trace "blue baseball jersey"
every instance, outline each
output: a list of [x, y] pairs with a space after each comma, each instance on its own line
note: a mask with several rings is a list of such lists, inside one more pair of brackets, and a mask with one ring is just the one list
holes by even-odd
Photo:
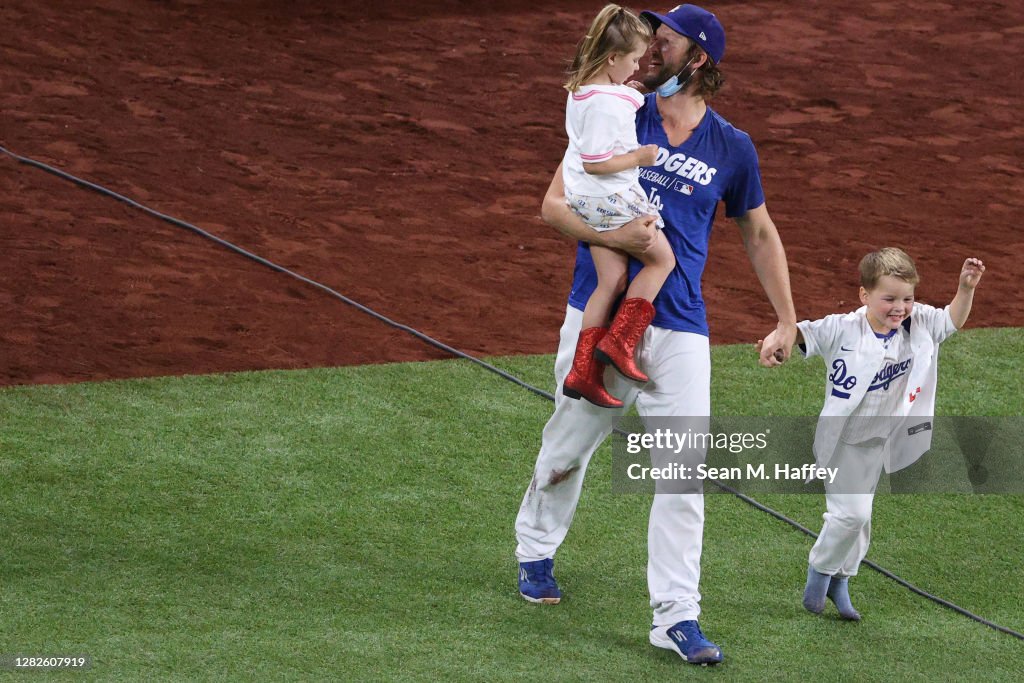
[[[764, 203], [757, 154], [749, 135], [735, 128], [709, 107], [700, 123], [687, 140], [677, 147], [669, 144], [657, 106], [656, 94], [646, 95], [644, 106], [636, 114], [637, 139], [640, 144], [657, 144], [659, 149], [655, 165], [640, 169], [640, 183], [665, 223], [664, 233], [672, 247], [677, 263], [654, 302], [656, 314], [652, 324], [661, 328], [709, 335], [705, 308], [701, 291], [701, 279], [707, 258], [709, 241], [718, 201], [725, 202], [727, 217], [736, 218]], [[569, 298], [570, 305], [582, 311], [597, 283], [597, 276], [587, 243], [581, 242], [578, 247], [573, 283]], [[643, 267], [639, 261], [630, 259], [630, 279]]]

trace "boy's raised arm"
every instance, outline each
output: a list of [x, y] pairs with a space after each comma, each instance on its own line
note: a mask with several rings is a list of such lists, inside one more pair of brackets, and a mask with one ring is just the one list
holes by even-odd
[[953, 323], [958, 330], [966, 323], [971, 310], [975, 290], [985, 270], [985, 266], [981, 260], [976, 258], [967, 258], [960, 273], [958, 290], [950, 306], [950, 315]]

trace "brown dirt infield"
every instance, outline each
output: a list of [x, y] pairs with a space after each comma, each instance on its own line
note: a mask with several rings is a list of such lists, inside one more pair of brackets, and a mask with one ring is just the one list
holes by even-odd
[[[570, 278], [573, 247], [537, 218], [540, 196], [563, 152], [561, 69], [599, 2], [374, 2], [372, 15], [347, 3], [9, 1], [0, 5], [3, 26], [0, 145], [97, 182], [220, 235], [455, 346], [480, 354], [553, 353]], [[989, 266], [970, 325], [1024, 325], [1018, 287], [1024, 244], [1016, 219], [1024, 209], [1024, 78], [1019, 64], [1024, 38], [1024, 3], [829, 2], [707, 2], [726, 25], [729, 43], [723, 66], [729, 81], [714, 107], [756, 140], [769, 207], [786, 243], [799, 315], [813, 317], [854, 307], [856, 262], [865, 250], [888, 243], [907, 247], [922, 270], [921, 300], [948, 301], [964, 256], [980, 256]], [[0, 161], [0, 310], [0, 385], [266, 368], [288, 368], [436, 358], [444, 355], [314, 290], [141, 213], [3, 157]], [[731, 222], [719, 217], [705, 280], [714, 342], [751, 342], [770, 328], [773, 319]]]

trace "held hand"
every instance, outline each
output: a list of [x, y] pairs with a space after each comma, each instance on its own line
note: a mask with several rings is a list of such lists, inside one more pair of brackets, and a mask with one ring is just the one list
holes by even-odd
[[959, 280], [960, 287], [971, 289], [976, 288], [985, 270], [985, 266], [981, 260], [976, 258], [967, 258], [964, 263]]
[[641, 93], [646, 94], [650, 91], [644, 86], [642, 82], [635, 80], [631, 80], [626, 83], [627, 87], [633, 88], [634, 89]]
[[642, 167], [654, 165], [659, 149], [658, 145], [651, 144], [641, 146], [636, 152], [638, 159], [637, 166]]
[[779, 323], [774, 331], [762, 340], [758, 340], [756, 346], [759, 356], [759, 363], [764, 367], [776, 367], [782, 365], [790, 356], [792, 347], [796, 340], [797, 329], [795, 324], [789, 324]]
[[782, 349], [777, 349], [771, 356], [766, 359], [761, 357], [764, 346], [764, 340], [759, 339], [755, 346], [759, 357], [759, 363], [765, 367], [775, 367], [785, 362], [785, 357]]
[[602, 246], [621, 250], [635, 256], [644, 254], [647, 250], [653, 246], [656, 240], [656, 216], [641, 216], [624, 225], [619, 229], [601, 233], [605, 238], [605, 242]]

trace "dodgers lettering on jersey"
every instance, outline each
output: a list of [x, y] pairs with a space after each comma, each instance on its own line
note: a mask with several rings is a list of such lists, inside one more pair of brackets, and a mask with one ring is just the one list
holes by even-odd
[[845, 359], [839, 358], [832, 363], [832, 368], [833, 372], [828, 375], [828, 381], [832, 383], [833, 387], [831, 392], [833, 396], [846, 399], [850, 398], [850, 391], [857, 385], [857, 377], [849, 375]]
[[[717, 168], [712, 168], [706, 163], [692, 156], [688, 157], [681, 153], [670, 153], [666, 148], [660, 148], [654, 167], [641, 170], [641, 176], [653, 184], [658, 185], [666, 189], [677, 189], [682, 185], [687, 185], [683, 181], [692, 181], [705, 186], [709, 184], [717, 172]], [[690, 185], [683, 194], [692, 194], [694, 188]], [[655, 171], [659, 166], [663, 172]]]
[[[888, 391], [892, 383], [908, 373], [912, 363], [912, 358], [901, 362], [888, 364], [876, 373], [866, 391], [870, 392], [879, 390]], [[849, 375], [845, 360], [836, 358], [832, 365], [833, 372], [828, 375], [828, 379], [833, 385], [831, 392], [833, 396], [846, 399], [850, 397], [849, 391], [857, 384], [857, 378]]]
[[[736, 218], [763, 204], [764, 200], [756, 151], [748, 135], [734, 127], [709, 107], [700, 123], [687, 140], [677, 147], [669, 144], [657, 106], [656, 94], [646, 95], [644, 106], [636, 114], [636, 130], [639, 144], [657, 144], [659, 149], [654, 165], [640, 170], [640, 183], [652, 204], [658, 209], [666, 225], [664, 232], [672, 247], [677, 263], [654, 302], [656, 314], [652, 324], [662, 328], [708, 335], [706, 313], [701, 291], [701, 280], [708, 253], [708, 245], [718, 201], [725, 202], [727, 217]], [[569, 304], [582, 311], [596, 285], [597, 278], [587, 244], [579, 244]], [[630, 259], [630, 279], [643, 267], [638, 261]]]
[[[881, 368], [874, 375], [865, 392], [887, 392], [895, 382], [898, 386], [902, 386], [901, 378], [908, 374], [913, 364], [913, 358], [909, 356], [909, 348], [902, 342], [902, 338], [895, 338], [899, 333], [895, 331], [885, 336], [875, 333], [875, 336], [881, 340], [892, 340], [891, 346], [886, 346], [886, 359]], [[850, 399], [850, 392], [857, 384], [857, 377], [850, 375], [845, 358], [836, 358], [831, 365], [832, 372], [828, 373], [828, 381], [832, 384], [831, 395], [841, 399]], [[897, 359], [890, 353], [890, 349], [908, 357]], [[841, 346], [842, 351], [854, 351]]]
[[912, 358], [908, 358], [907, 360], [897, 363], [888, 364], [875, 375], [867, 390], [869, 392], [879, 390], [888, 391], [892, 383], [897, 380], [908, 372], [912, 364]]
[[[900, 362], [893, 362], [875, 374], [867, 388], [868, 391], [888, 391], [893, 382], [910, 372], [910, 367], [913, 363], [913, 358], [908, 358]], [[846, 367], [846, 360], [837, 357], [833, 362], [833, 371], [828, 376], [828, 381], [834, 384], [831, 393], [838, 398], [850, 398], [850, 390], [857, 385], [857, 378], [850, 375]]]

